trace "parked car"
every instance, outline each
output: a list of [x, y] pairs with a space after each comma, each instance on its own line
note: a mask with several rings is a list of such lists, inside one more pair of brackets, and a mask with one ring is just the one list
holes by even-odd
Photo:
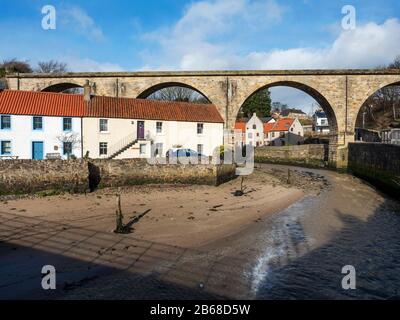
[[166, 156], [168, 158], [192, 158], [196, 157], [201, 158], [205, 157], [205, 156], [193, 150], [189, 149], [171, 149], [167, 151]]

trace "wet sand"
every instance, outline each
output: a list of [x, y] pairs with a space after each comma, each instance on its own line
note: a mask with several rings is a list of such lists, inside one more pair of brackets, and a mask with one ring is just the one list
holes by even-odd
[[[232, 194], [240, 188], [240, 178], [218, 187], [206, 186], [162, 186], [121, 188], [122, 211], [124, 216], [124, 222], [128, 223], [137, 217], [141, 217], [138, 222], [133, 225], [133, 236], [144, 240], [190, 248], [200, 247], [244, 230], [253, 224], [258, 223], [265, 217], [278, 212], [286, 208], [303, 197], [305, 192], [301, 187], [288, 185], [285, 180], [287, 172], [283, 171], [279, 177], [262, 169], [257, 169], [251, 177], [245, 177], [244, 184], [246, 191], [243, 197], [236, 197]], [[86, 195], [67, 195], [4, 201], [0, 203], [0, 211], [7, 212], [34, 219], [38, 218], [53, 222], [67, 224], [73, 227], [82, 227], [105, 232], [111, 232], [115, 227], [116, 196], [117, 190], [107, 189]]]

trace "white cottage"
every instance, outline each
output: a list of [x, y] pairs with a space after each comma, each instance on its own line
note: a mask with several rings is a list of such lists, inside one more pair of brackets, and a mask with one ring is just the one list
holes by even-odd
[[81, 122], [81, 109], [75, 107], [81, 103], [82, 97], [71, 95], [66, 95], [51, 93], [45, 93], [14, 91], [7, 90], [0, 93], [0, 159], [28, 159], [41, 160], [47, 158], [61, 158], [66, 159], [73, 156], [80, 157], [82, 152], [81, 139], [82, 129]]
[[86, 115], [83, 119], [83, 138], [84, 154], [88, 153], [90, 157], [99, 158], [114, 158], [118, 159], [131, 158], [148, 158], [152, 156], [165, 157], [168, 150], [176, 148], [190, 149], [206, 156], [212, 156], [215, 150], [223, 144], [223, 138], [224, 122], [216, 107], [211, 104], [199, 104], [176, 102], [168, 102], [137, 99], [105, 97], [91, 97], [86, 110]]
[[86, 155], [92, 158], [113, 158], [117, 159], [134, 158], [148, 158], [155, 156], [164, 157], [169, 149], [178, 148], [190, 149], [206, 156], [212, 156], [215, 150], [223, 144], [223, 136], [224, 122], [216, 107], [211, 104], [200, 104], [154, 101], [137, 99], [91, 96], [89, 94], [79, 95], [37, 92], [11, 91], [0, 92], [0, 159], [12, 158], [41, 160], [47, 158], [61, 158], [66, 159], [72, 156], [79, 157]]
[[252, 117], [249, 120], [246, 125], [246, 143], [255, 147], [262, 146], [264, 143], [264, 136], [263, 129], [264, 125], [263, 123], [257, 115], [255, 112]]

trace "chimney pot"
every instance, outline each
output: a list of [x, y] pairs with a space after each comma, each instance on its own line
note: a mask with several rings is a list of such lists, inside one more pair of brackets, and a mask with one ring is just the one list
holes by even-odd
[[86, 80], [86, 82], [83, 88], [84, 90], [84, 92], [83, 97], [85, 102], [90, 102], [91, 98], [91, 87], [89, 81], [90, 80]]

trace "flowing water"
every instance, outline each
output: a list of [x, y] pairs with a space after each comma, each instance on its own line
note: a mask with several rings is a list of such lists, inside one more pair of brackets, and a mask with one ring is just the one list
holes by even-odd
[[[380, 194], [376, 190], [359, 180], [347, 175], [341, 175], [331, 172], [324, 172], [333, 187], [321, 195], [307, 197], [264, 222], [263, 229], [256, 237], [256, 241], [259, 245], [259, 253], [245, 273], [245, 277], [251, 282], [250, 298], [262, 299], [400, 299], [400, 216], [399, 203]], [[342, 268], [349, 265], [354, 266], [356, 273], [356, 290], [345, 290], [342, 286], [342, 279], [347, 275], [342, 273]]]

